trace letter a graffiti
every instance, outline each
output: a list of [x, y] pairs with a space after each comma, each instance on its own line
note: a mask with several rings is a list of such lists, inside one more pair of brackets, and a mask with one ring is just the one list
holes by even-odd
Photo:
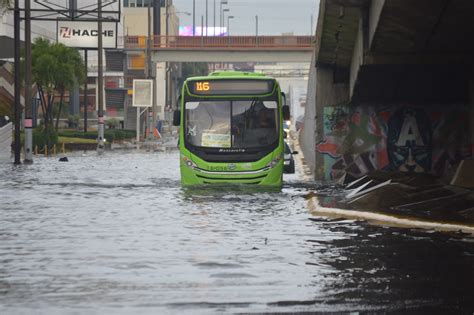
[[405, 117], [403, 123], [399, 136], [397, 143], [396, 141], [396, 146], [405, 146], [411, 143], [417, 146], [424, 146], [424, 142], [419, 131], [417, 122], [415, 117], [413, 113], [407, 112], [409, 113], [405, 113]]

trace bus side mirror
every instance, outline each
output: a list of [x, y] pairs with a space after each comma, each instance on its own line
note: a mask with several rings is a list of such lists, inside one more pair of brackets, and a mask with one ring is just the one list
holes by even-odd
[[180, 126], [180, 110], [175, 110], [173, 113], [173, 125], [176, 126]]
[[290, 109], [288, 105], [284, 105], [282, 108], [283, 114], [283, 120], [290, 120]]

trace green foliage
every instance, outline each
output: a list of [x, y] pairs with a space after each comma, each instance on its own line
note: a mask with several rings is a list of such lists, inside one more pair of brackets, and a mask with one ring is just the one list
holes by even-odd
[[33, 80], [36, 84], [41, 97], [42, 106], [45, 110], [43, 118], [46, 126], [52, 125], [54, 115], [59, 119], [61, 112], [61, 105], [58, 110], [54, 110], [54, 95], [59, 94], [61, 98], [59, 104], [63, 105], [63, 98], [65, 90], [73, 88], [76, 83], [80, 84], [84, 81], [86, 76], [81, 56], [78, 50], [58, 43], [52, 43], [45, 39], [41, 38], [37, 38], [32, 46], [32, 72]]
[[[107, 142], [119, 141], [136, 138], [136, 131], [132, 130], [114, 129], [108, 129], [104, 131], [104, 136]], [[62, 137], [87, 138], [85, 139], [97, 139], [97, 131], [92, 131], [85, 133], [80, 131], [70, 130], [59, 131], [58, 135]]]
[[78, 128], [80, 119], [80, 116], [78, 115], [69, 115], [68, 118], [68, 124], [69, 128]]
[[114, 129], [119, 126], [119, 120], [115, 118], [110, 118], [106, 120], [106, 124], [109, 129]]
[[204, 76], [208, 75], [208, 64], [206, 63], [196, 63], [188, 62], [182, 64], [182, 76], [184, 80], [188, 78], [188, 77], [197, 76]]
[[41, 126], [36, 128], [33, 131], [33, 146], [37, 146], [40, 148], [42, 148], [47, 145], [49, 149], [50, 148], [54, 145], [58, 143], [58, 135], [57, 133], [51, 125], [48, 129], [43, 126]]

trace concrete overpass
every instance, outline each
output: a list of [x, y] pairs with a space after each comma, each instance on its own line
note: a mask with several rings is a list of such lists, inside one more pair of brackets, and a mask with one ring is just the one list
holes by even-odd
[[[314, 38], [310, 36], [232, 36], [225, 37], [200, 36], [152, 36], [150, 45], [152, 53], [152, 58], [154, 62], [306, 62], [310, 62], [313, 54]], [[125, 50], [130, 52], [137, 51], [144, 51], [147, 47], [147, 37], [143, 36], [126, 36], [124, 44]]]
[[474, 32], [474, 0], [321, 0], [316, 35], [317, 46], [311, 71], [304, 130], [301, 136], [302, 147], [310, 167], [314, 171], [316, 179], [335, 180], [347, 177], [358, 177], [372, 170], [387, 169], [414, 172], [426, 172], [442, 175], [451, 171], [460, 160], [472, 157], [474, 121], [474, 42], [471, 37]]

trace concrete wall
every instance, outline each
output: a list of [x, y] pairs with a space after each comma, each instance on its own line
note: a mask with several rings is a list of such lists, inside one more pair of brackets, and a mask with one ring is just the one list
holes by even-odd
[[470, 107], [466, 104], [444, 104], [412, 105], [404, 103], [391, 105], [369, 104], [338, 106], [326, 106], [323, 110], [324, 135], [316, 147], [317, 154], [322, 158], [323, 180], [337, 180], [346, 175], [356, 178], [375, 170], [394, 170], [406, 172], [422, 172], [443, 175], [451, 172], [460, 160], [472, 157], [469, 133], [469, 115]]
[[[122, 13], [125, 26], [124, 31], [125, 35], [132, 36], [148, 36], [148, 8], [124, 8]], [[150, 22], [153, 26], [153, 16], [151, 13], [151, 17]]]
[[304, 117], [302, 127], [299, 132], [299, 143], [307, 165], [311, 172], [314, 172], [315, 168], [315, 152], [314, 147], [315, 139], [315, 135], [316, 99], [316, 69], [314, 61], [314, 57], [310, 67], [310, 68], [305, 110]]

